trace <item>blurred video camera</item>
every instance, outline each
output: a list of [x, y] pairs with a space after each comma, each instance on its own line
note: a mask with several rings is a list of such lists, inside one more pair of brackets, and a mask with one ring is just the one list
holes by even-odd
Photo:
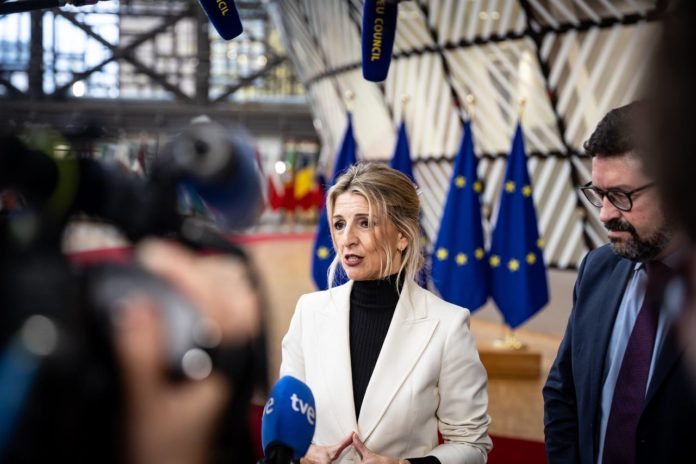
[[[252, 285], [258, 289], [259, 282], [245, 253], [225, 237], [225, 233], [250, 227], [258, 217], [264, 203], [255, 151], [243, 131], [230, 131], [208, 120], [194, 123], [173, 138], [151, 164], [147, 181], [85, 156], [70, 156], [59, 160], [30, 146], [14, 134], [0, 137], [0, 191], [13, 191], [24, 199], [21, 210], [0, 215], [0, 462], [49, 462], [64, 458], [70, 462], [124, 462], [124, 399], [111, 334], [119, 309], [118, 302], [132, 294], [148, 295], [160, 307], [165, 332], [168, 372], [173, 382], [202, 380], [213, 371], [222, 373], [234, 387], [234, 396], [223, 418], [213, 454], [216, 462], [254, 462], [248, 427], [248, 409], [252, 393], [268, 389], [264, 330], [251, 340], [240, 344], [225, 344], [215, 329], [174, 287], [130, 261], [75, 265], [61, 251], [64, 230], [76, 213], [99, 219], [117, 227], [134, 243], [148, 236], [168, 237], [197, 251], [228, 257], [246, 265]], [[199, 197], [209, 213], [207, 219], [181, 213], [181, 195]]]

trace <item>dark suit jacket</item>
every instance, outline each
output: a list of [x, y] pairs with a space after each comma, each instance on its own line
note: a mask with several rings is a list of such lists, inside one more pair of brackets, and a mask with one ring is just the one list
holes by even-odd
[[[574, 289], [574, 304], [563, 340], [543, 390], [544, 402], [545, 444], [550, 464], [595, 463], [597, 459], [601, 410], [600, 406], [606, 353], [614, 323], [634, 262], [615, 255], [608, 245], [589, 253], [582, 262]], [[678, 348], [674, 335], [668, 332], [656, 364], [638, 425], [636, 445], [637, 463], [696, 463], [696, 384], [690, 381], [689, 374], [682, 362], [682, 349]]]

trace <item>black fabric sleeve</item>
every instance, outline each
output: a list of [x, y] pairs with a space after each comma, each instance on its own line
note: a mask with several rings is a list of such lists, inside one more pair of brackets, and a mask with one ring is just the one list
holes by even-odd
[[426, 457], [414, 458], [406, 458], [407, 461], [412, 464], [441, 464], [438, 458], [434, 456], [424, 456]]

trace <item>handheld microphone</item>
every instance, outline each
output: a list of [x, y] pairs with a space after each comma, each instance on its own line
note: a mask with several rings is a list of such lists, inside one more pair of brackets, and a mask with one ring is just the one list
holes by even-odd
[[396, 30], [398, 11], [398, 5], [396, 1], [380, 0], [365, 0], [363, 14], [362, 43], [362, 69], [364, 78], [369, 81], [378, 82], [385, 80], [389, 70]]
[[226, 40], [230, 40], [238, 36], [243, 32], [243, 28], [240, 17], [235, 5], [234, 0], [199, 0], [209, 19], [221, 37]]
[[264, 408], [262, 419], [262, 443], [265, 457], [264, 462], [268, 464], [284, 464], [303, 457], [309, 448], [313, 437], [316, 425], [316, 414], [314, 398], [308, 386], [298, 379], [291, 376], [284, 376], [276, 383]]

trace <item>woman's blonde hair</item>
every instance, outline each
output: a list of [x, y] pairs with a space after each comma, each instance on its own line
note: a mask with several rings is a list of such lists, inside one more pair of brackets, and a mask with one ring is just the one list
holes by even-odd
[[[415, 185], [406, 175], [382, 163], [374, 162], [363, 162], [350, 167], [340, 176], [328, 192], [326, 202], [328, 219], [334, 249], [337, 248], [332, 225], [333, 211], [337, 197], [345, 193], [351, 193], [363, 196], [367, 200], [370, 223], [370, 232], [374, 235], [374, 222], [380, 223], [380, 219], [387, 219], [408, 240], [408, 245], [401, 253], [401, 263], [397, 278], [404, 276], [409, 281], [414, 281], [424, 261], [422, 250], [423, 240], [419, 221], [420, 217], [420, 201]], [[380, 276], [387, 277], [394, 258], [393, 251], [384, 243], [380, 243], [387, 257], [386, 263], [381, 263]], [[337, 253], [328, 270], [328, 288], [333, 286], [337, 267], [340, 263], [340, 258]]]

